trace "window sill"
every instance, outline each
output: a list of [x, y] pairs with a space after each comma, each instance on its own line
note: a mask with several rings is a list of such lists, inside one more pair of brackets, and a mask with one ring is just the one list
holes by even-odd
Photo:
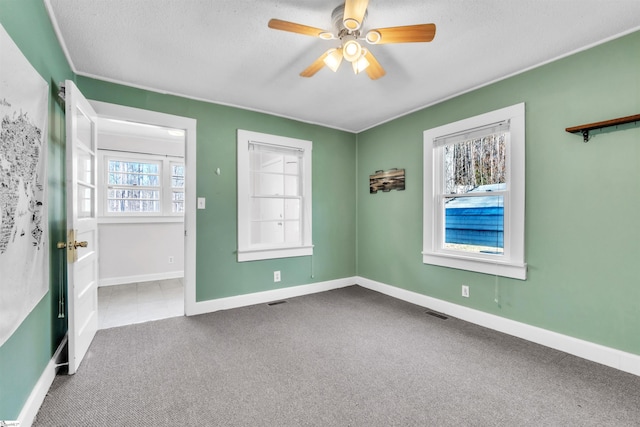
[[109, 217], [99, 217], [97, 222], [100, 224], [114, 224], [137, 223], [184, 223], [184, 216], [117, 216], [111, 216]]
[[298, 246], [294, 247], [272, 248], [259, 249], [238, 250], [237, 253], [238, 262], [252, 261], [293, 257], [308, 256], [313, 255], [313, 246]]
[[430, 252], [423, 252], [423, 263], [427, 264], [459, 269], [494, 275], [522, 280], [526, 280], [527, 272], [527, 264], [504, 262], [498, 262], [494, 260], [477, 259], [475, 258]]

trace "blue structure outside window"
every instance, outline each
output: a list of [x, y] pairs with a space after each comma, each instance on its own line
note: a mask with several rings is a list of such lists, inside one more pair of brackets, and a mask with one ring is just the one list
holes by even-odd
[[[461, 249], [459, 245], [463, 246], [465, 251], [494, 254], [502, 254], [504, 249], [504, 196], [485, 195], [453, 197], [445, 202], [445, 248], [456, 249]], [[485, 194], [495, 191], [504, 190], [505, 184], [490, 185], [480, 186], [466, 194], [478, 193]]]

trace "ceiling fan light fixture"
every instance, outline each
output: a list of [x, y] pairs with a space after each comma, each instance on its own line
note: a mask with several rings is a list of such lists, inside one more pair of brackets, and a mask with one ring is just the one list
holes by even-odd
[[363, 52], [361, 56], [358, 60], [352, 62], [352, 64], [353, 70], [355, 74], [358, 74], [366, 69], [370, 64], [368, 60], [367, 60], [365, 56], [367, 51], [363, 50]]
[[357, 61], [362, 55], [362, 48], [358, 42], [353, 38], [344, 42], [343, 47], [343, 55], [346, 60], [350, 62]]
[[319, 34], [318, 37], [324, 40], [330, 40], [335, 39], [335, 36], [330, 32], [324, 31]]
[[324, 59], [324, 64], [334, 72], [338, 72], [337, 71], [342, 61], [343, 57], [342, 49], [331, 49], [327, 54]]
[[346, 18], [348, 19], [344, 19], [343, 23], [344, 27], [351, 31], [354, 31], [359, 29], [361, 25], [361, 23], [355, 19], [351, 18]]
[[368, 31], [365, 37], [366, 41], [370, 44], [376, 44], [380, 42], [381, 38], [381, 33], [375, 30]]

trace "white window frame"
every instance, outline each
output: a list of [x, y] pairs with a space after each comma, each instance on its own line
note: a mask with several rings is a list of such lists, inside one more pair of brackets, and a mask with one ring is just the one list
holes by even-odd
[[[423, 214], [423, 263], [519, 279], [526, 280], [527, 268], [525, 261], [525, 128], [525, 103], [515, 105], [458, 121], [424, 131], [424, 181]], [[474, 253], [444, 249], [444, 198], [442, 193], [444, 176], [441, 153], [445, 148], [434, 145], [436, 139], [479, 128], [508, 120], [510, 136], [507, 140], [507, 187], [504, 193], [504, 253], [500, 255]]]
[[[237, 258], [239, 262], [313, 255], [312, 228], [312, 142], [298, 139], [237, 129], [237, 196], [238, 210], [237, 214], [238, 226], [237, 235], [238, 241]], [[280, 245], [256, 245], [251, 243], [251, 221], [250, 162], [249, 149], [251, 143], [256, 143], [299, 150], [302, 152], [301, 215], [301, 242], [297, 245], [284, 244]]]
[[[166, 191], [168, 202], [167, 213], [173, 216], [183, 216], [186, 209], [186, 204], [185, 200], [186, 192], [185, 193], [186, 185], [186, 167], [184, 159], [168, 158], [166, 163], [167, 169], [166, 179], [168, 179], [167, 186], [167, 191]], [[184, 174], [183, 176], [184, 184], [182, 187], [173, 187], [173, 166], [175, 165], [182, 166]], [[183, 205], [183, 212], [173, 212], [173, 192], [179, 192], [183, 193], [182, 203]]]
[[[172, 193], [174, 189], [171, 185], [171, 164], [185, 164], [184, 158], [169, 156], [98, 149], [99, 163], [99, 201], [98, 205], [99, 219], [99, 223], [117, 222], [128, 221], [133, 219], [137, 219], [142, 221], [153, 220], [160, 220], [183, 221], [184, 217], [184, 212], [172, 213]], [[109, 172], [108, 167], [109, 160], [136, 162], [160, 163], [160, 177], [161, 185], [157, 188], [160, 193], [160, 212], [108, 212], [108, 192], [109, 188], [108, 177]]]

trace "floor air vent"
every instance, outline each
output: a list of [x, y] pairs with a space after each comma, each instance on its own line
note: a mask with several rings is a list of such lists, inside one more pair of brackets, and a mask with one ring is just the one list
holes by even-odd
[[440, 313], [435, 312], [431, 311], [426, 311], [426, 313], [430, 315], [447, 321], [448, 317]]
[[269, 303], [268, 304], [269, 306], [273, 306], [286, 303], [288, 301], [282, 300], [284, 301], [277, 301]]

